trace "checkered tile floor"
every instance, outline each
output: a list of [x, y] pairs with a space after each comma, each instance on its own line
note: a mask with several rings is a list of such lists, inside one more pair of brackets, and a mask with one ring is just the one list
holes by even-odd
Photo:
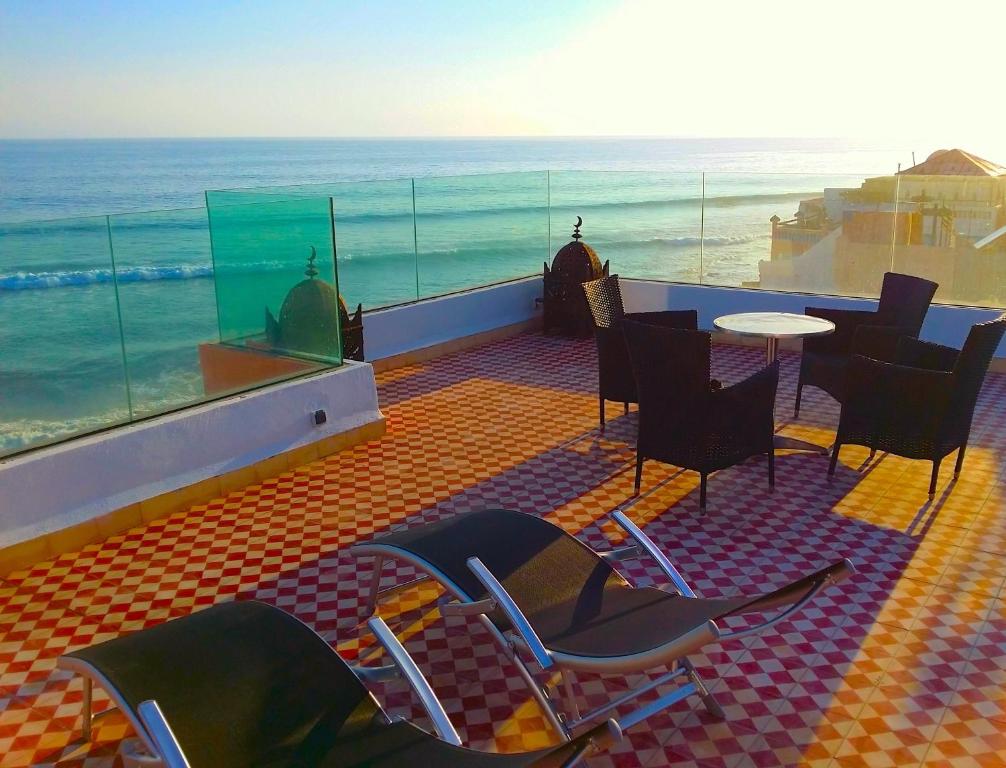
[[[631, 516], [662, 545], [703, 596], [763, 590], [844, 555], [853, 558], [860, 573], [794, 619], [758, 637], [711, 647], [694, 659], [726, 713], [724, 722], [683, 704], [636, 727], [612, 753], [592, 760], [594, 766], [1006, 766], [1006, 377], [988, 377], [963, 475], [956, 484], [945, 474], [933, 502], [926, 497], [929, 464], [844, 448], [839, 473], [829, 481], [824, 456], [780, 454], [775, 492], [767, 487], [764, 462], [755, 460], [711, 477], [708, 513], [698, 514], [697, 475], [650, 463], [644, 472], [644, 490], [659, 486], [631, 509]], [[348, 545], [382, 531], [492, 504], [540, 513], [598, 547], [615, 534], [603, 516], [631, 495], [635, 415], [610, 404], [607, 434], [597, 433], [593, 344], [529, 334], [380, 375], [380, 396], [389, 423], [386, 437], [8, 577], [0, 583], [0, 766], [110, 766], [129, 727], [115, 711], [99, 719], [93, 744], [80, 740], [81, 682], [53, 668], [59, 654], [225, 600], [256, 598], [279, 606], [309, 623], [351, 660], [375, 652], [360, 622], [371, 567], [346, 555]], [[479, 748], [509, 751], [545, 746], [552, 738], [541, 715], [479, 626], [438, 616], [436, 590], [428, 586], [399, 594], [380, 609], [432, 681], [466, 741]], [[785, 354], [777, 411], [784, 433], [828, 445], [833, 437], [838, 407], [817, 390], [808, 390], [801, 420], [790, 420], [797, 357]], [[717, 346], [713, 374], [727, 382], [739, 380], [763, 363], [758, 349]], [[583, 701], [598, 702], [634, 681], [583, 677], [576, 686]], [[420, 719], [406, 689], [398, 684], [376, 691], [391, 711]], [[660, 580], [655, 566], [643, 560], [627, 568], [639, 582]], [[386, 569], [387, 584], [411, 576]]]

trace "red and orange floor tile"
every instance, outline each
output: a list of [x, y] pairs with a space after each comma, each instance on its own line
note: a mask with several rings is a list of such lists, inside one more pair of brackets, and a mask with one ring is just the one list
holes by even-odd
[[[954, 482], [949, 461], [934, 499], [927, 497], [929, 464], [847, 447], [835, 477], [827, 478], [827, 458], [804, 453], [778, 455], [776, 489], [767, 488], [764, 460], [754, 460], [710, 478], [708, 511], [699, 514], [697, 475], [650, 462], [644, 470], [644, 495], [628, 513], [659, 543], [701, 594], [715, 597], [764, 590], [840, 557], [851, 557], [860, 572], [791, 620], [763, 634], [708, 648], [693, 659], [727, 715], [720, 721], [685, 702], [638, 725], [608, 754], [590, 760], [595, 767], [740, 766], [1004, 766], [1006, 753], [1006, 376], [989, 375], [981, 398], [963, 475]], [[81, 682], [54, 667], [59, 654], [228, 600], [258, 599], [278, 606], [307, 621], [351, 661], [377, 653], [363, 623], [371, 565], [347, 554], [349, 545], [385, 531], [491, 505], [542, 514], [598, 548], [619, 538], [605, 514], [631, 500], [635, 414], [610, 404], [607, 431], [598, 432], [593, 343], [527, 334], [379, 375], [379, 393], [389, 429], [384, 437], [0, 580], [0, 767], [42, 765], [99, 767], [120, 765], [116, 749], [131, 728], [99, 692], [94, 740], [80, 739]], [[396, 594], [379, 609], [432, 682], [463, 738], [475, 748], [511, 751], [542, 747], [554, 739], [543, 717], [483, 630], [465, 619], [440, 617], [436, 587], [426, 585]], [[797, 357], [785, 354], [776, 414], [783, 433], [827, 445], [833, 440], [839, 407], [822, 393], [807, 390], [800, 420], [791, 419]], [[758, 349], [716, 346], [713, 374], [727, 382], [739, 380], [763, 363]], [[575, 686], [582, 703], [598, 703], [639, 680], [585, 677]], [[403, 683], [376, 691], [390, 711], [423, 720]], [[656, 566], [642, 559], [627, 565], [628, 575], [640, 583], [660, 581]], [[384, 584], [410, 579], [409, 569], [388, 567]]]

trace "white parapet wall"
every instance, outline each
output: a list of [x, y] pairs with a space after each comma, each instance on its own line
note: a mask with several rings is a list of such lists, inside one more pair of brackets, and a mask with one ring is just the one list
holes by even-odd
[[542, 297], [543, 283], [541, 275], [381, 310], [364, 313], [364, 332], [366, 357], [370, 360], [381, 360], [509, 326], [530, 321], [541, 314], [541, 308], [535, 302]]
[[[383, 421], [378, 402], [373, 368], [370, 364], [349, 362], [339, 368], [314, 374], [46, 448], [0, 462], [0, 548], [59, 531], [121, 508], [250, 466], [265, 459]], [[312, 417], [316, 410], [325, 410], [327, 422], [316, 426]]]
[[[804, 313], [806, 306], [873, 310], [877, 301], [862, 299], [776, 292], [764, 290], [690, 285], [631, 279], [622, 279], [621, 284], [627, 312], [668, 308], [680, 309], [693, 308], [699, 310], [699, 327], [712, 330], [714, 319], [718, 316], [732, 313], [766, 311]], [[934, 304], [929, 310], [920, 337], [926, 340], [958, 348], [962, 345], [972, 325], [994, 319], [1002, 314], [1002, 310], [941, 305]], [[997, 350], [997, 358], [1006, 358], [1006, 339]]]

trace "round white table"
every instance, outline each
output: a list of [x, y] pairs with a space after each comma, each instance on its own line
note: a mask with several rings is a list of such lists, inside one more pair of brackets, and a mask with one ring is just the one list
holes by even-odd
[[741, 336], [760, 337], [766, 339], [766, 357], [767, 363], [773, 362], [777, 356], [779, 340], [827, 335], [835, 331], [835, 324], [828, 320], [807, 315], [777, 312], [752, 312], [726, 315], [716, 318], [713, 323], [717, 329]]
[[[777, 312], [751, 312], [726, 315], [716, 318], [713, 323], [717, 329], [740, 336], [759, 337], [766, 339], [766, 360], [769, 365], [777, 358], [779, 340], [827, 335], [835, 331], [835, 325], [831, 321], [806, 315]], [[776, 449], [808, 451], [825, 455], [829, 454], [829, 449], [809, 442], [787, 437], [776, 435], [774, 439]]]

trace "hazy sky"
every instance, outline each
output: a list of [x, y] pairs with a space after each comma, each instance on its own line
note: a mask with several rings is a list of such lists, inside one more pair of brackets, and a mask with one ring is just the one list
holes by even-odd
[[909, 2], [842, 0], [818, 4], [776, 0], [525, 0], [396, 2], [169, 0], [158, 2], [82, 0], [0, 0], [0, 137], [239, 136], [661, 135], [918, 137], [961, 146], [1003, 146], [1006, 109], [1001, 93], [1006, 60], [1000, 34], [1006, 23], [1006, 1]]

